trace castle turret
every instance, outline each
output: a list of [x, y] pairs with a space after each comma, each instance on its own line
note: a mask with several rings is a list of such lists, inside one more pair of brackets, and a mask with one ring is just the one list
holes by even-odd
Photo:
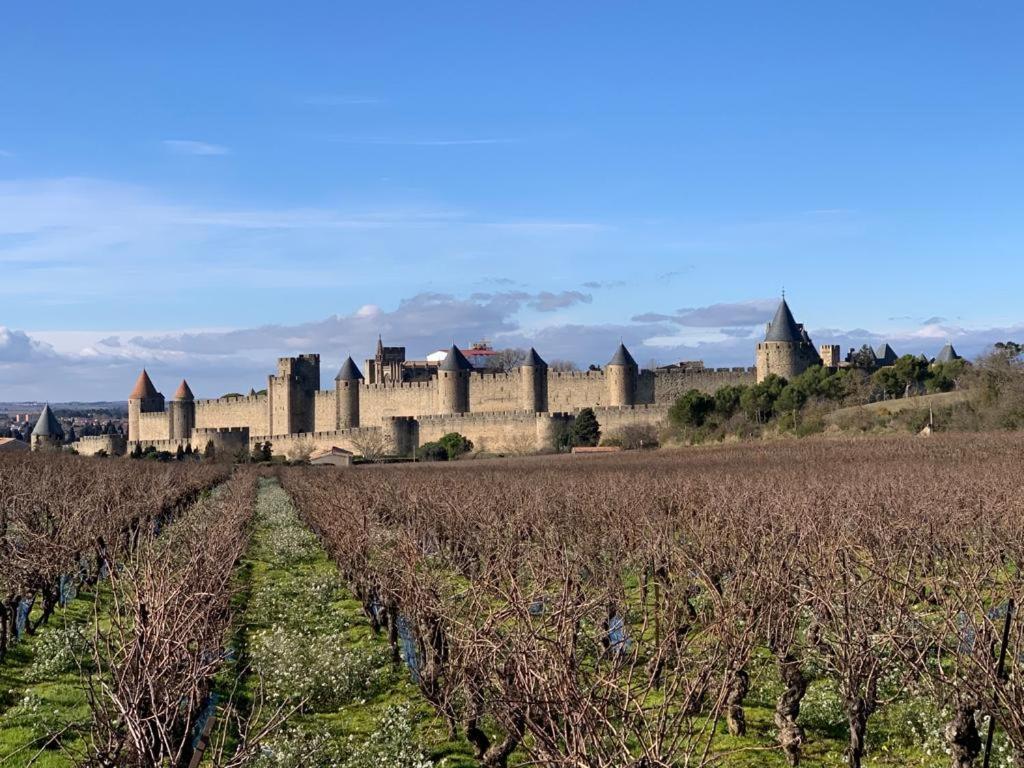
[[821, 363], [821, 359], [803, 325], [796, 322], [786, 301], [783, 297], [772, 320], [767, 327], [764, 341], [757, 345], [756, 355], [757, 381], [760, 382], [772, 374], [791, 380], [802, 373], [810, 367]]
[[335, 378], [336, 388], [336, 428], [342, 429], [359, 427], [360, 423], [359, 403], [361, 382], [364, 377], [352, 359], [348, 356]]
[[438, 412], [443, 413], [464, 413], [469, 412], [469, 383], [472, 366], [460, 350], [453, 344], [438, 369]]
[[128, 399], [128, 425], [129, 431], [128, 440], [133, 441], [142, 439], [140, 428], [140, 417], [141, 413], [162, 412], [165, 406], [164, 397], [155, 388], [146, 370], [143, 369]]
[[520, 367], [521, 389], [521, 407], [526, 410], [537, 413], [548, 411], [548, 395], [547, 388], [548, 367], [546, 363], [537, 353], [532, 346]]
[[606, 367], [606, 376], [610, 406], [635, 406], [637, 385], [639, 370], [636, 362], [624, 345], [621, 343]]
[[183, 379], [176, 392], [170, 406], [170, 439], [190, 439], [195, 425], [195, 401], [194, 396], [187, 382]]
[[32, 451], [59, 449], [64, 441], [64, 431], [47, 403], [42, 410], [31, 434], [30, 445]]

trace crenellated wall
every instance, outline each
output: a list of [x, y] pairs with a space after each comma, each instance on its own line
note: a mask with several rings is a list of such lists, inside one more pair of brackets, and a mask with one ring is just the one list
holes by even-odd
[[360, 393], [360, 424], [367, 426], [379, 425], [385, 417], [406, 416], [437, 413], [437, 386], [432, 382], [385, 383], [363, 384]]
[[102, 451], [109, 456], [123, 456], [126, 451], [126, 440], [124, 436], [119, 434], [106, 434], [102, 435], [80, 437], [72, 446], [81, 456], [93, 456]]
[[574, 410], [581, 407], [607, 405], [609, 401], [609, 392], [607, 380], [603, 371], [570, 372], [560, 372], [548, 371], [548, 410], [553, 412]]
[[267, 434], [269, 429], [268, 418], [269, 399], [266, 394], [253, 395], [196, 401], [195, 428], [226, 428], [238, 426], [247, 426], [252, 434]]
[[637, 396], [637, 403], [659, 403], [670, 404], [689, 389], [695, 389], [710, 394], [727, 385], [753, 385], [756, 381], [756, 367], [734, 367], [733, 368], [675, 369], [671, 368], [658, 370], [656, 374], [650, 371], [642, 371], [638, 385]]

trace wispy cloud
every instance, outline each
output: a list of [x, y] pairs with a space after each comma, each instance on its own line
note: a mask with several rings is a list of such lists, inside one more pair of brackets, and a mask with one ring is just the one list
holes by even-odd
[[204, 156], [216, 156], [229, 154], [230, 150], [224, 146], [200, 141], [176, 139], [169, 139], [162, 142], [166, 150], [175, 154], [183, 155]]

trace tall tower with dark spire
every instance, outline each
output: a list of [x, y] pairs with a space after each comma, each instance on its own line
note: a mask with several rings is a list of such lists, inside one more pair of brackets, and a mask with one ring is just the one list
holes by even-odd
[[606, 367], [606, 376], [609, 392], [609, 406], [631, 406], [636, 404], [636, 394], [639, 371], [637, 363], [624, 345], [621, 342], [616, 351]]
[[821, 359], [803, 325], [796, 322], [786, 300], [784, 294], [774, 316], [767, 326], [764, 340], [757, 345], [756, 356], [757, 382], [760, 382], [772, 374], [791, 380], [812, 366], [821, 364]]
[[364, 377], [352, 359], [348, 357], [344, 362], [335, 378], [336, 390], [336, 429], [356, 428], [360, 426], [359, 400], [360, 396], [360, 386]]
[[462, 352], [453, 344], [449, 350], [445, 359], [440, 365], [438, 371], [438, 412], [444, 414], [463, 413], [469, 412], [469, 390], [470, 374], [473, 367]]

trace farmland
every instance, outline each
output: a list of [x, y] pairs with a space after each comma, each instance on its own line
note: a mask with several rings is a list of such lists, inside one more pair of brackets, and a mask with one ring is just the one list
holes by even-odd
[[0, 460], [0, 595], [3, 599], [0, 675], [0, 760], [13, 765], [244, 766], [685, 766], [980, 765], [990, 722], [995, 722], [992, 765], [1024, 766], [1024, 691], [1019, 670], [1024, 641], [1014, 608], [1024, 599], [1024, 507], [1020, 492], [1020, 435], [981, 433], [914, 438], [812, 439], [585, 457], [570, 456], [331, 470], [116, 461], [34, 455]]

